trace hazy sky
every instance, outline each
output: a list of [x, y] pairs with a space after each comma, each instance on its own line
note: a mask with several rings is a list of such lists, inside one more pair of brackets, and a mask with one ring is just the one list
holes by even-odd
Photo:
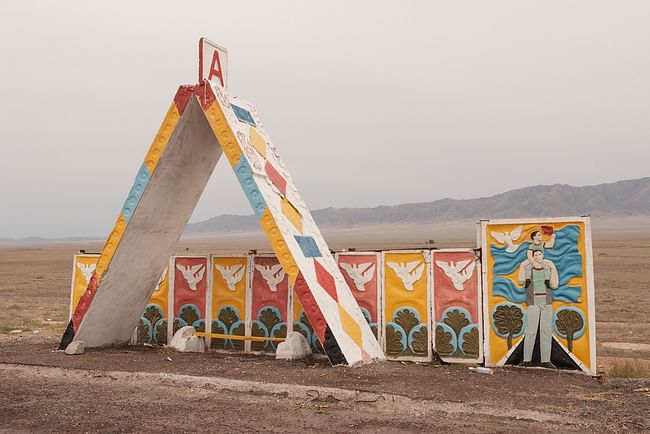
[[[203, 35], [229, 49], [229, 92], [255, 104], [308, 205], [313, 209], [328, 207], [357, 207], [485, 196], [528, 185], [566, 183], [577, 186], [650, 176], [650, 1], [343, 1], [175, 2], [1, 1], [0, 10], [0, 236], [106, 236], [117, 217], [137, 171], [179, 84], [197, 81], [197, 40]], [[252, 213], [225, 159], [220, 161], [191, 221], [196, 221], [225, 213]]]

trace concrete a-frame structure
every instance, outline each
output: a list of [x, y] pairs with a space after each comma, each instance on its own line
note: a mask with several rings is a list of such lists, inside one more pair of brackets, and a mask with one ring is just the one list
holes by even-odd
[[106, 241], [95, 271], [73, 314], [60, 345], [64, 349], [72, 340], [82, 340], [88, 348], [128, 342], [175, 245], [181, 235], [212, 172], [222, 154], [228, 159], [273, 249], [289, 278], [311, 324], [332, 364], [356, 364], [385, 359], [384, 355], [356, 302], [310, 213], [298, 192], [276, 149], [265, 132], [255, 108], [246, 102], [228, 97], [225, 87], [225, 71], [221, 68], [227, 63], [227, 51], [203, 39], [200, 43], [199, 84], [180, 87], [138, 173], [113, 230]]

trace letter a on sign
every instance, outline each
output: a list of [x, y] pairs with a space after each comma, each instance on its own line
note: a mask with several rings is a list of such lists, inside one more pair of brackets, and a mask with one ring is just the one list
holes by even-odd
[[228, 53], [226, 49], [204, 38], [199, 39], [199, 83], [206, 79], [209, 81], [214, 82], [225, 88], [227, 85], [227, 75]]

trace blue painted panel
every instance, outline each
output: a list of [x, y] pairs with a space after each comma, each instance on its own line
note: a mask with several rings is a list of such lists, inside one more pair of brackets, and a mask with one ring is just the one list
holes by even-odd
[[242, 122], [248, 123], [249, 124], [253, 126], [257, 126], [250, 112], [247, 110], [238, 106], [231, 104], [231, 106], [237, 118]]
[[143, 194], [147, 184], [151, 176], [147, 167], [144, 163], [138, 172], [134, 183], [121, 211], [125, 221], [128, 224]]
[[301, 249], [305, 257], [321, 257], [322, 255], [313, 237], [309, 236], [305, 236], [295, 235], [294, 237]]
[[248, 162], [243, 155], [235, 168], [236, 175], [257, 218], [260, 219], [266, 207], [265, 201], [254, 180], [251, 168]]

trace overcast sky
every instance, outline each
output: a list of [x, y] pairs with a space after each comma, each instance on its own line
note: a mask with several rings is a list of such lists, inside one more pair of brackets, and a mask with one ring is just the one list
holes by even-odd
[[[229, 92], [254, 103], [308, 205], [313, 209], [328, 207], [359, 207], [486, 196], [529, 185], [561, 183], [584, 185], [650, 176], [650, 1], [329, 1], [266, 1], [255, 2], [1, 1], [0, 12], [0, 236], [106, 236], [117, 217], [137, 171], [179, 84], [197, 81], [197, 40], [203, 35], [229, 49]], [[250, 208], [226, 160], [220, 161], [191, 221], [198, 221], [223, 213], [251, 214]]]

